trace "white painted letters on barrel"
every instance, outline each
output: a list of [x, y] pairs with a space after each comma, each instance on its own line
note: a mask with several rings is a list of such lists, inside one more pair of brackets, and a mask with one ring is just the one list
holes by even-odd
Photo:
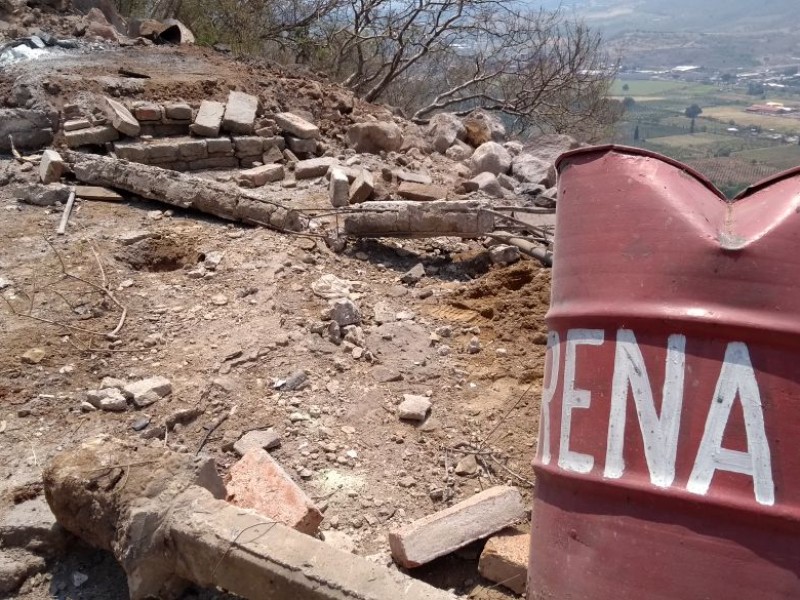
[[[681, 418], [684, 408], [684, 379], [686, 368], [686, 338], [681, 334], [668, 335], [664, 381], [659, 412], [646, 365], [634, 332], [628, 329], [619, 329], [616, 333], [613, 372], [608, 374], [611, 382], [607, 443], [603, 476], [608, 479], [619, 479], [625, 476], [625, 430], [634, 425], [627, 422], [628, 402], [632, 401], [635, 408], [651, 484], [660, 488], [672, 487], [675, 479], [676, 459], [681, 437]], [[727, 345], [713, 396], [709, 400], [704, 431], [686, 488], [689, 493], [705, 495], [713, 484], [714, 473], [724, 471], [747, 475], [753, 479], [754, 500], [763, 505], [774, 505], [775, 497], [770, 448], [767, 440], [761, 395], [747, 345], [741, 342], [732, 342]], [[563, 370], [561, 366], [562, 344], [558, 332], [548, 334], [548, 366], [542, 397], [539, 444], [539, 460], [546, 466], [552, 461], [551, 436], [551, 412], [562, 372], [561, 421], [557, 464], [560, 469], [581, 474], [591, 473], [595, 465], [595, 456], [570, 449], [574, 433], [573, 411], [591, 407], [592, 390], [576, 388], [576, 377], [581, 369], [577, 349], [582, 346], [601, 346], [605, 341], [604, 331], [597, 329], [571, 329], [566, 335]], [[722, 444], [733, 406], [738, 401], [742, 405], [747, 443], [747, 451], [724, 449]], [[581, 354], [582, 360], [591, 360], [591, 350], [587, 348]]]

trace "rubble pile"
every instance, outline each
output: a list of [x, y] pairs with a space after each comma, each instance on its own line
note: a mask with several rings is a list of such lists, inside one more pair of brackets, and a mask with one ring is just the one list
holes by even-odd
[[[0, 414], [0, 434], [20, 440], [0, 491], [0, 593], [34, 594], [50, 581], [45, 571], [73, 535], [115, 554], [136, 593], [157, 595], [193, 582], [256, 597], [266, 574], [297, 598], [322, 581], [326, 597], [403, 598], [456, 598], [489, 581], [522, 595], [525, 583], [530, 456], [534, 436], [533, 399], [525, 404], [524, 418], [504, 421], [509, 399], [541, 376], [546, 340], [543, 322], [550, 282], [529, 245], [546, 249], [555, 196], [554, 158], [577, 144], [567, 136], [546, 136], [523, 144], [510, 138], [498, 117], [479, 109], [465, 116], [441, 112], [424, 125], [412, 124], [385, 107], [366, 105], [338, 85], [235, 62], [219, 51], [188, 47], [193, 36], [181, 23], [120, 20], [109, 4], [72, 1], [72, 12], [49, 2], [31, 11], [12, 1], [0, 29], [16, 53], [0, 82], [0, 201], [2, 234], [14, 242], [0, 261], [1, 310], [0, 335], [10, 339], [0, 374], [0, 391], [13, 400]], [[442, 561], [463, 561], [455, 583], [423, 578]], [[100, 578], [74, 569], [55, 588], [76, 592]], [[64, 53], [59, 65], [21, 49]], [[318, 568], [293, 551], [321, 556]], [[497, 425], [502, 436], [486, 438]]]

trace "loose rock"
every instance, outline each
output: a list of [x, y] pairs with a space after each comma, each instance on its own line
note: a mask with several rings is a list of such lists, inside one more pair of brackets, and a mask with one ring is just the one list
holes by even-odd
[[418, 421], [424, 421], [431, 406], [431, 402], [427, 397], [423, 396], [409, 394], [405, 394], [404, 399], [398, 407], [398, 415], [400, 419]]

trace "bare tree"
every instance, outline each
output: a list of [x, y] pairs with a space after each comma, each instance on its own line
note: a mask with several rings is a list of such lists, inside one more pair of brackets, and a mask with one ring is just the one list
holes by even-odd
[[436, 111], [447, 110], [463, 112], [479, 107], [507, 114], [522, 129], [535, 126], [559, 131], [582, 125], [601, 114], [610, 115], [605, 97], [617, 66], [603, 53], [601, 37], [580, 22], [570, 20], [558, 11], [529, 11], [512, 2], [497, 0], [349, 0], [348, 4], [331, 13], [321, 29], [328, 51], [317, 65], [369, 101], [388, 99], [410, 113], [415, 121], [423, 121]]

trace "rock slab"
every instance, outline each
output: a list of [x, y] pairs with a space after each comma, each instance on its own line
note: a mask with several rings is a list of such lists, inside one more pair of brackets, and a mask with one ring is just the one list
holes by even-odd
[[319, 128], [301, 117], [290, 112], [282, 112], [274, 115], [273, 119], [282, 131], [300, 139], [318, 139], [320, 136]]
[[190, 129], [196, 135], [206, 137], [218, 137], [220, 130], [224, 113], [225, 113], [225, 107], [222, 103], [204, 100], [201, 104], [193, 124]]
[[240, 507], [253, 509], [267, 517], [309, 535], [316, 533], [323, 518], [322, 514], [308, 497], [272, 457], [261, 448], [252, 448], [230, 470], [230, 480], [227, 485], [228, 501]]
[[453, 506], [413, 522], [390, 532], [389, 538], [391, 553], [394, 561], [406, 568], [413, 568], [422, 565], [499, 531], [521, 520], [525, 514], [524, 502], [518, 489], [510, 486], [496, 486], [478, 494]]
[[106, 98], [107, 107], [107, 111], [111, 121], [112, 126], [119, 132], [134, 138], [140, 134], [141, 128], [138, 121], [123, 104], [110, 98]]
[[257, 97], [242, 92], [234, 91], [230, 91], [222, 123], [222, 128], [236, 134], [252, 134], [254, 130], [254, 123], [258, 107], [258, 101]]

